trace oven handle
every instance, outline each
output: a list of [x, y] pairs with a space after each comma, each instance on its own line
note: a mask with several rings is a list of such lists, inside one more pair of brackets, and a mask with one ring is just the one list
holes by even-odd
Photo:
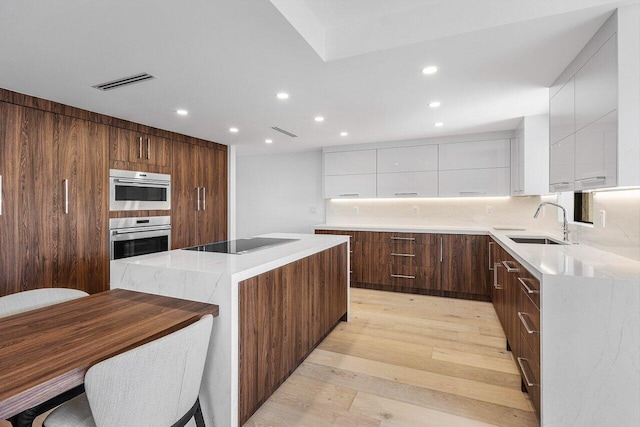
[[145, 180], [133, 180], [117, 178], [118, 179], [114, 179], [114, 182], [129, 184], [134, 184], [143, 186], [146, 185], [154, 185], [167, 187], [170, 186], [170, 182], [163, 181]]
[[[111, 235], [121, 235], [132, 234], [145, 233], [161, 231], [167, 230], [171, 230], [171, 225], [165, 225], [167, 226], [150, 227], [128, 228], [125, 230], [111, 230]], [[163, 234], [165, 233], [160, 233]]]

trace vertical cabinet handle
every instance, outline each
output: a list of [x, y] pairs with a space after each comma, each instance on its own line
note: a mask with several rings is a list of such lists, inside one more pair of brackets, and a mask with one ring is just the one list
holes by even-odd
[[494, 263], [494, 269], [493, 267], [494, 275], [494, 281], [493, 285], [495, 289], [502, 289], [502, 288], [498, 283], [497, 274], [498, 276], [498, 268], [503, 266], [502, 265], [501, 263]]
[[2, 175], [0, 175], [0, 215], [2, 215], [3, 200], [2, 195], [2, 191], [3, 187], [2, 186]]
[[206, 211], [206, 187], [202, 187], [203, 201], [203, 210]]
[[147, 158], [149, 161], [151, 157], [150, 154], [150, 138], [147, 138]]
[[200, 187], [197, 187], [197, 209], [195, 210], [199, 211], [201, 210], [200, 207]]
[[493, 270], [492, 256], [492, 252], [491, 247], [496, 243], [491, 241], [489, 243], [488, 257], [489, 259], [489, 270]]
[[440, 263], [444, 262], [443, 261], [443, 237], [440, 237]]
[[143, 139], [141, 135], [139, 138], [139, 158], [142, 159], [143, 157], [143, 150], [142, 141]]
[[64, 203], [64, 214], [68, 214], [69, 212], [69, 181], [68, 179], [64, 179], [64, 190], [65, 194]]

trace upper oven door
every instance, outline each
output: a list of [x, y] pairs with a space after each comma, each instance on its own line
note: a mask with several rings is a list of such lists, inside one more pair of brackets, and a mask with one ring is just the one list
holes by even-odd
[[126, 172], [138, 175], [133, 177], [119, 175], [115, 176], [110, 176], [110, 211], [116, 211], [147, 210], [171, 210], [171, 186], [170, 175], [134, 172], [126, 171], [115, 171], [118, 172]]

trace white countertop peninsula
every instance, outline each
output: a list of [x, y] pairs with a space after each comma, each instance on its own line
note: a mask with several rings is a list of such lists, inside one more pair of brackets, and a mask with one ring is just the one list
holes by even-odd
[[[238, 416], [239, 298], [238, 283], [242, 281], [343, 244], [348, 242], [348, 238], [341, 236], [274, 233], [259, 237], [294, 239], [299, 240], [238, 255], [195, 251], [176, 250], [111, 261], [111, 288], [121, 288], [210, 303], [218, 304], [220, 312], [214, 323], [208, 357], [201, 392], [201, 403], [207, 424], [225, 426], [238, 426]], [[345, 265], [345, 277], [348, 278], [348, 265]]]
[[618, 425], [623, 426], [640, 426], [640, 306], [640, 262], [582, 244], [548, 245], [516, 243], [509, 236], [544, 236], [562, 241], [561, 237], [537, 230], [497, 229], [492, 227], [418, 226], [323, 224], [315, 227], [320, 230], [360, 231], [489, 235], [541, 282], [540, 298], [541, 320], [540, 330], [542, 393], [542, 426]]

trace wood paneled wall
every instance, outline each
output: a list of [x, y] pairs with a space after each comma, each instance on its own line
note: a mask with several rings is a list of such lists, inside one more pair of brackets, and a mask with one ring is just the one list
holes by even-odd
[[[109, 272], [108, 221], [109, 217], [172, 215], [172, 222], [191, 221], [173, 211], [147, 211], [109, 212], [109, 167], [152, 172], [173, 173], [171, 157], [174, 148], [184, 146], [204, 148], [213, 153], [207, 165], [210, 174], [214, 174], [208, 201], [211, 207], [207, 233], [210, 241], [227, 239], [227, 146], [155, 128], [6, 90], [0, 88], [0, 175], [2, 179], [2, 214], [0, 218], [0, 296], [16, 292], [43, 287], [71, 287], [94, 293], [109, 289]], [[122, 135], [150, 137], [150, 144], [155, 146], [152, 159], [114, 159], [112, 147], [114, 141], [123, 142]], [[69, 210], [65, 203], [65, 182], [68, 182]], [[199, 242], [187, 242], [183, 246], [195, 245]], [[194, 165], [180, 165], [188, 168]]]

